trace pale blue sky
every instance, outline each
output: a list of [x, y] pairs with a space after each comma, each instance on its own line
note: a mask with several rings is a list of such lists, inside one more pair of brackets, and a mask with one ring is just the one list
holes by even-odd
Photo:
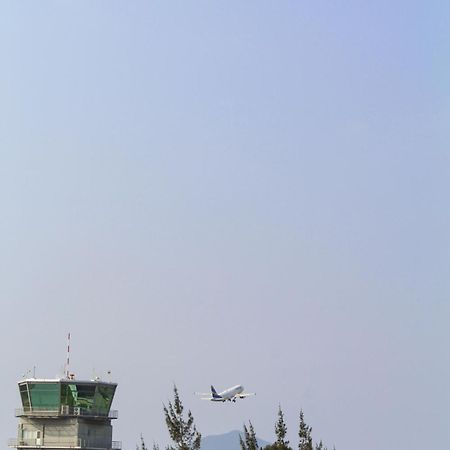
[[[250, 418], [261, 438], [271, 440], [279, 402], [284, 409], [292, 443], [296, 445], [298, 411], [302, 407], [316, 439], [342, 450], [417, 449], [449, 447], [450, 361], [450, 199], [448, 2], [276, 1], [10, 1], [0, 4], [0, 288], [3, 322], [0, 334], [4, 364], [1, 376], [5, 397], [0, 414], [0, 436], [4, 444], [17, 433], [13, 409], [20, 405], [15, 381], [36, 364], [38, 377], [54, 377], [64, 364], [67, 332], [72, 331], [72, 369], [82, 378], [111, 371], [119, 385], [115, 405], [121, 415], [114, 428], [114, 439], [123, 441], [124, 450], [133, 449], [142, 431], [148, 441], [168, 442], [161, 409], [176, 381], [204, 436], [239, 429]], [[239, 383], [259, 395], [235, 405], [215, 405], [199, 401], [192, 392], [206, 390], [212, 382], [218, 389]]]

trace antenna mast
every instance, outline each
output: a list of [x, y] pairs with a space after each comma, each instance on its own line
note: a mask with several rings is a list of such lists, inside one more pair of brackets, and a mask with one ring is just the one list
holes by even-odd
[[68, 334], [67, 357], [66, 362], [66, 378], [69, 379], [69, 372], [70, 354], [70, 331]]

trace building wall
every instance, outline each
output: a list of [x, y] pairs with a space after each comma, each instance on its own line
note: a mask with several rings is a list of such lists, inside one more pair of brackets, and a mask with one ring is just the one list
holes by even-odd
[[102, 421], [90, 420], [82, 418], [63, 418], [59, 417], [58, 419], [43, 418], [39, 419], [33, 418], [21, 418], [18, 431], [18, 439], [19, 445], [50, 447], [74, 447], [111, 449], [112, 443], [112, 427], [109, 421]]
[[82, 446], [94, 447], [95, 448], [111, 448], [112, 442], [112, 426], [109, 424], [100, 423], [91, 421], [80, 421], [78, 424], [78, 434], [80, 441], [81, 439]]

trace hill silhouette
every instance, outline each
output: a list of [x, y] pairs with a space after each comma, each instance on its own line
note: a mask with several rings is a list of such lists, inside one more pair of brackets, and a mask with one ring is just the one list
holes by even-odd
[[[234, 430], [227, 433], [219, 435], [215, 435], [207, 436], [203, 437], [201, 443], [201, 450], [240, 450], [239, 436], [244, 434], [238, 430]], [[264, 446], [270, 443], [258, 438], [257, 437], [259, 446]]]

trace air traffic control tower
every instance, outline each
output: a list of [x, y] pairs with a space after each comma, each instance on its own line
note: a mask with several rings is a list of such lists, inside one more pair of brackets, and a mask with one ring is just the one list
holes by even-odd
[[14, 447], [20, 450], [42, 449], [63, 450], [69, 449], [92, 450], [121, 450], [121, 443], [117, 441], [112, 441], [112, 430], [111, 419], [116, 419], [118, 415], [117, 411], [110, 410], [117, 384], [98, 380], [85, 381], [77, 380], [72, 377], [52, 380], [48, 379], [25, 379], [18, 383], [22, 406], [15, 414], [19, 419], [17, 439], [9, 440], [9, 447]]

